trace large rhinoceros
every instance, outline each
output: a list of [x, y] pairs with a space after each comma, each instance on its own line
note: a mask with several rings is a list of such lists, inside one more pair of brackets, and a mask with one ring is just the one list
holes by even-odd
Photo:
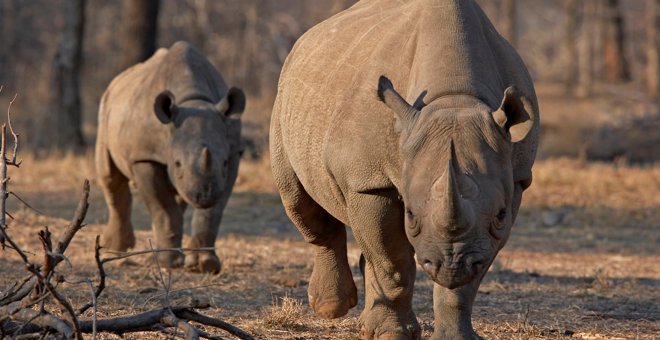
[[[222, 215], [237, 175], [242, 144], [240, 139], [241, 123], [240, 118], [245, 106], [245, 97], [240, 89], [228, 87], [219, 73], [198, 50], [184, 42], [177, 42], [169, 49], [159, 49], [150, 59], [123, 72], [112, 81], [102, 98], [99, 110], [99, 122], [96, 149], [96, 164], [99, 183], [103, 190], [109, 211], [109, 220], [102, 237], [102, 243], [106, 248], [123, 251], [135, 245], [135, 239], [130, 219], [132, 199], [128, 181], [135, 184], [150, 213], [157, 248], [181, 247], [183, 231], [183, 214], [187, 205], [193, 206], [191, 248], [214, 247]], [[189, 270], [207, 272], [220, 272], [221, 264], [214, 251], [186, 253], [185, 265]], [[169, 267], [181, 266], [182, 254], [175, 252], [161, 252], [158, 260]]]
[[309, 303], [318, 315], [329, 318], [343, 316], [358, 300], [347, 257], [345, 224], [351, 227], [365, 260], [365, 307], [360, 317], [360, 338], [417, 338], [421, 332], [411, 305], [417, 261], [434, 281], [435, 339], [467, 339], [477, 337], [471, 323], [471, 308], [480, 283], [499, 250], [504, 246], [518, 211], [523, 191], [530, 186], [539, 132], [539, 111], [532, 81], [519, 55], [497, 32], [474, 0], [362, 0], [352, 7], [311, 29], [296, 43], [283, 68], [271, 122], [270, 140], [272, 168], [287, 214], [316, 252], [315, 264], [308, 288]]

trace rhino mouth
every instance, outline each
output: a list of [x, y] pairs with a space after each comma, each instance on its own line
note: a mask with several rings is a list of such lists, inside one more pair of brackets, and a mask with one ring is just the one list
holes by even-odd
[[220, 188], [216, 188], [211, 184], [205, 184], [200, 188], [196, 190], [190, 190], [185, 193], [184, 198], [193, 208], [198, 209], [207, 209], [212, 207], [216, 205], [219, 201], [222, 195]]
[[458, 288], [471, 282], [482, 273], [486, 265], [486, 260], [461, 261], [460, 263], [450, 263], [445, 265], [440, 260], [436, 265], [429, 260], [425, 260], [420, 263], [425, 271], [433, 281], [443, 287], [450, 289]]
[[207, 209], [213, 207], [218, 201], [218, 199], [212, 198], [199, 198], [195, 200], [190, 202], [191, 206], [192, 206], [196, 209]]

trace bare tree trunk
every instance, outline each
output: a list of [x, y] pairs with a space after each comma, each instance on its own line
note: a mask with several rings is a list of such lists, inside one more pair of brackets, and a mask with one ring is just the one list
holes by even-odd
[[604, 77], [606, 81], [613, 82], [625, 81], [630, 80], [630, 73], [627, 61], [625, 57], [625, 50], [624, 45], [625, 41], [624, 30], [624, 21], [619, 1], [617, 0], [606, 0], [605, 14], [602, 20], [606, 20], [606, 28], [605, 41], [603, 42], [604, 56]]
[[58, 51], [54, 59], [52, 68], [53, 72], [52, 99], [56, 112], [54, 116], [56, 120], [56, 146], [63, 149], [83, 147], [85, 143], [82, 134], [82, 113], [80, 95], [80, 71], [82, 60], [82, 49], [84, 25], [85, 0], [64, 0], [64, 26], [62, 38]]
[[[8, 40], [8, 36], [6, 32], [5, 33], [5, 28], [6, 22], [9, 17], [6, 13], [6, 8], [7, 4], [0, 0], [0, 41], [5, 42]], [[0, 50], [0, 70], [6, 70], [7, 58], [5, 49]], [[0, 74], [0, 85], [4, 80], [4, 74]]]
[[5, 0], [0, 2], [0, 42], [2, 42], [3, 47], [0, 53], [0, 79], [7, 85], [15, 82], [16, 74], [14, 68], [10, 67], [13, 59], [10, 53], [15, 53], [18, 49], [18, 39], [17, 34], [21, 28], [16, 24], [21, 13], [21, 7], [24, 6], [20, 1], [14, 0]]
[[123, 0], [122, 5], [121, 54], [123, 69], [143, 61], [147, 59], [155, 52], [157, 35], [157, 26], [159, 7], [159, 0]]
[[566, 56], [565, 61], [566, 65], [565, 69], [566, 71], [565, 86], [567, 94], [574, 95], [578, 84], [578, 73], [579, 69], [578, 58], [577, 37], [579, 9], [579, 0], [565, 0], [564, 6], [566, 20], [565, 21], [565, 39], [564, 43], [566, 52]]
[[206, 51], [206, 45], [210, 40], [212, 38], [213, 32], [209, 18], [211, 12], [208, 0], [188, 0], [189, 5], [193, 11], [192, 19], [190, 23], [192, 26], [192, 43], [202, 51]]
[[242, 41], [245, 42], [242, 51], [243, 55], [237, 54], [239, 67], [238, 74], [240, 74], [241, 81], [249, 90], [253, 95], [258, 96], [262, 88], [262, 79], [258, 76], [263, 64], [259, 61], [262, 38], [259, 34], [258, 30], [259, 20], [259, 11], [260, 0], [242, 0], [242, 7], [243, 12]]
[[517, 4], [517, 0], [502, 0], [502, 9], [501, 16], [503, 23], [501, 32], [503, 37], [509, 41], [509, 43], [515, 47], [517, 44], [517, 9], [516, 11]]
[[647, 66], [646, 75], [647, 89], [650, 95], [656, 98], [660, 98], [660, 38], [659, 34], [660, 28], [659, 12], [660, 8], [660, 0], [647, 0], [647, 13], [648, 17], [647, 26]]
[[344, 10], [348, 8], [354, 4], [356, 0], [334, 0], [333, 3], [330, 13], [334, 15], [334, 14]]
[[595, 33], [596, 23], [597, 0], [582, 0], [584, 13], [578, 41], [578, 86], [575, 93], [579, 97], [589, 97], [593, 94], [594, 71], [593, 67], [594, 61], [593, 37]]

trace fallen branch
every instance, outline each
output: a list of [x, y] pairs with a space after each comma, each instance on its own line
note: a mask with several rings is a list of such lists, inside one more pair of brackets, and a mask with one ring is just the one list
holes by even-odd
[[[101, 259], [100, 237], [96, 237], [94, 257], [98, 271], [99, 284], [95, 289], [91, 279], [85, 278], [76, 282], [70, 282], [56, 269], [61, 262], [67, 262], [73, 268], [65, 253], [75, 235], [84, 227], [83, 223], [89, 206], [90, 183], [86, 179], [73, 217], [57, 242], [53, 243], [53, 236], [47, 227], [38, 233], [43, 252], [40, 264], [32, 263], [25, 252], [7, 233], [6, 216], [10, 216], [6, 210], [6, 200], [9, 196], [7, 171], [9, 166], [19, 167], [21, 162], [16, 160], [18, 151], [18, 136], [11, 127], [10, 110], [16, 96], [11, 101], [7, 112], [9, 129], [14, 139], [14, 148], [10, 159], [7, 158], [6, 124], [1, 125], [0, 156], [0, 244], [3, 250], [8, 247], [19, 255], [29, 276], [11, 286], [0, 298], [0, 338], [10, 334], [12, 338], [47, 338], [54, 337], [68, 339], [83, 339], [82, 334], [91, 334], [94, 339], [98, 332], [109, 332], [119, 334], [142, 331], [158, 331], [177, 335], [182, 331], [186, 339], [221, 339], [193, 326], [189, 321], [222, 329], [242, 339], [254, 339], [248, 333], [223, 321], [199, 314], [193, 309], [207, 307], [201, 304], [183, 307], [179, 306], [170, 306], [169, 299], [171, 280], [171, 271], [166, 282], [157, 260], [156, 253], [166, 251], [212, 251], [212, 248], [187, 249], [183, 248], [167, 249], [153, 249], [150, 242], [150, 250], [123, 253], [117, 256]], [[148, 253], [152, 254], [159, 276], [160, 281], [166, 293], [167, 307], [134, 315], [105, 319], [97, 319], [98, 299], [106, 287], [105, 263], [129, 257]], [[91, 301], [76, 310], [69, 300], [58, 288], [62, 282], [87, 284], [90, 289]], [[53, 302], [60, 306], [64, 317], [51, 312]], [[93, 306], [92, 320], [79, 317]], [[11, 193], [21, 202], [33, 209], [30, 205], [15, 194]], [[39, 309], [32, 308], [39, 303]]]
[[197, 322], [209, 326], [220, 328], [241, 339], [253, 339], [253, 337], [248, 333], [239, 328], [232, 325], [221, 320], [203, 315], [191, 310], [184, 309], [177, 312], [175, 310], [175, 314], [179, 317], [187, 320]]
[[187, 251], [190, 252], [213, 251], [215, 249], [212, 247], [203, 247], [201, 248], [158, 248], [146, 250], [142, 250], [129, 252], [109, 251], [109, 250], [104, 253], [114, 253], [119, 255], [112, 257], [104, 258], [102, 261], [103, 264], [114, 261], [131, 257], [140, 255], [164, 252], [178, 252], [182, 253]]
[[[99, 285], [93, 290], [91, 301], [76, 310], [51, 281], [64, 282], [64, 277], [56, 271], [59, 264], [68, 260], [64, 254], [76, 233], [84, 227], [83, 222], [88, 208], [89, 182], [85, 181], [77, 209], [70, 223], [53, 248], [52, 235], [46, 227], [39, 235], [43, 250], [43, 263], [39, 265], [31, 263], [23, 250], [3, 231], [7, 242], [23, 259], [26, 270], [33, 275], [13, 285], [11, 289], [0, 298], [0, 334], [8, 334], [30, 336], [42, 332], [54, 332], [67, 339], [81, 339], [83, 334], [96, 334], [100, 332], [108, 332], [118, 334], [143, 331], [182, 332], [187, 339], [221, 339], [193, 326], [190, 321], [221, 329], [241, 339], [254, 339], [250, 334], [224, 321], [199, 314], [194, 309], [208, 306], [170, 306], [133, 315], [104, 319], [96, 319], [97, 300], [105, 288], [105, 275], [104, 263], [124, 258], [150, 253], [154, 256], [159, 251], [204, 251], [212, 249], [155, 249], [122, 254], [118, 256], [102, 259], [101, 254], [100, 237], [96, 237], [94, 258], [98, 269]], [[44, 310], [35, 310], [30, 307], [52, 298], [63, 308], [68, 320]], [[79, 318], [90, 307], [95, 307], [91, 320]], [[168, 293], [170, 280], [166, 280], [158, 267], [161, 282]], [[93, 286], [90, 279], [85, 279], [89, 286]]]

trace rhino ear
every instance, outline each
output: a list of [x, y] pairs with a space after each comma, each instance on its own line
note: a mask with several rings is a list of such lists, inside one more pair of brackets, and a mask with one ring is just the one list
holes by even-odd
[[222, 99], [216, 105], [216, 110], [221, 113], [228, 117], [234, 116], [238, 116], [243, 113], [245, 108], [246, 102], [246, 98], [244, 92], [240, 89], [235, 87], [231, 87], [228, 91], [226, 96]]
[[402, 130], [400, 129], [409, 126], [413, 122], [420, 112], [419, 110], [412, 106], [404, 99], [400, 95], [395, 89], [391, 81], [386, 76], [380, 76], [378, 86], [377, 94], [380, 100], [388, 106], [395, 113], [395, 117], [397, 120], [397, 130]]
[[531, 105], [528, 99], [523, 96], [515, 87], [511, 86], [505, 90], [503, 99], [499, 109], [493, 112], [493, 119], [502, 128], [513, 143], [523, 140], [531, 130], [534, 124], [534, 118], [532, 114]]
[[165, 90], [157, 95], [154, 104], [154, 110], [158, 120], [164, 124], [170, 123], [174, 121], [177, 114], [177, 107], [175, 103], [175, 97], [169, 90]]

